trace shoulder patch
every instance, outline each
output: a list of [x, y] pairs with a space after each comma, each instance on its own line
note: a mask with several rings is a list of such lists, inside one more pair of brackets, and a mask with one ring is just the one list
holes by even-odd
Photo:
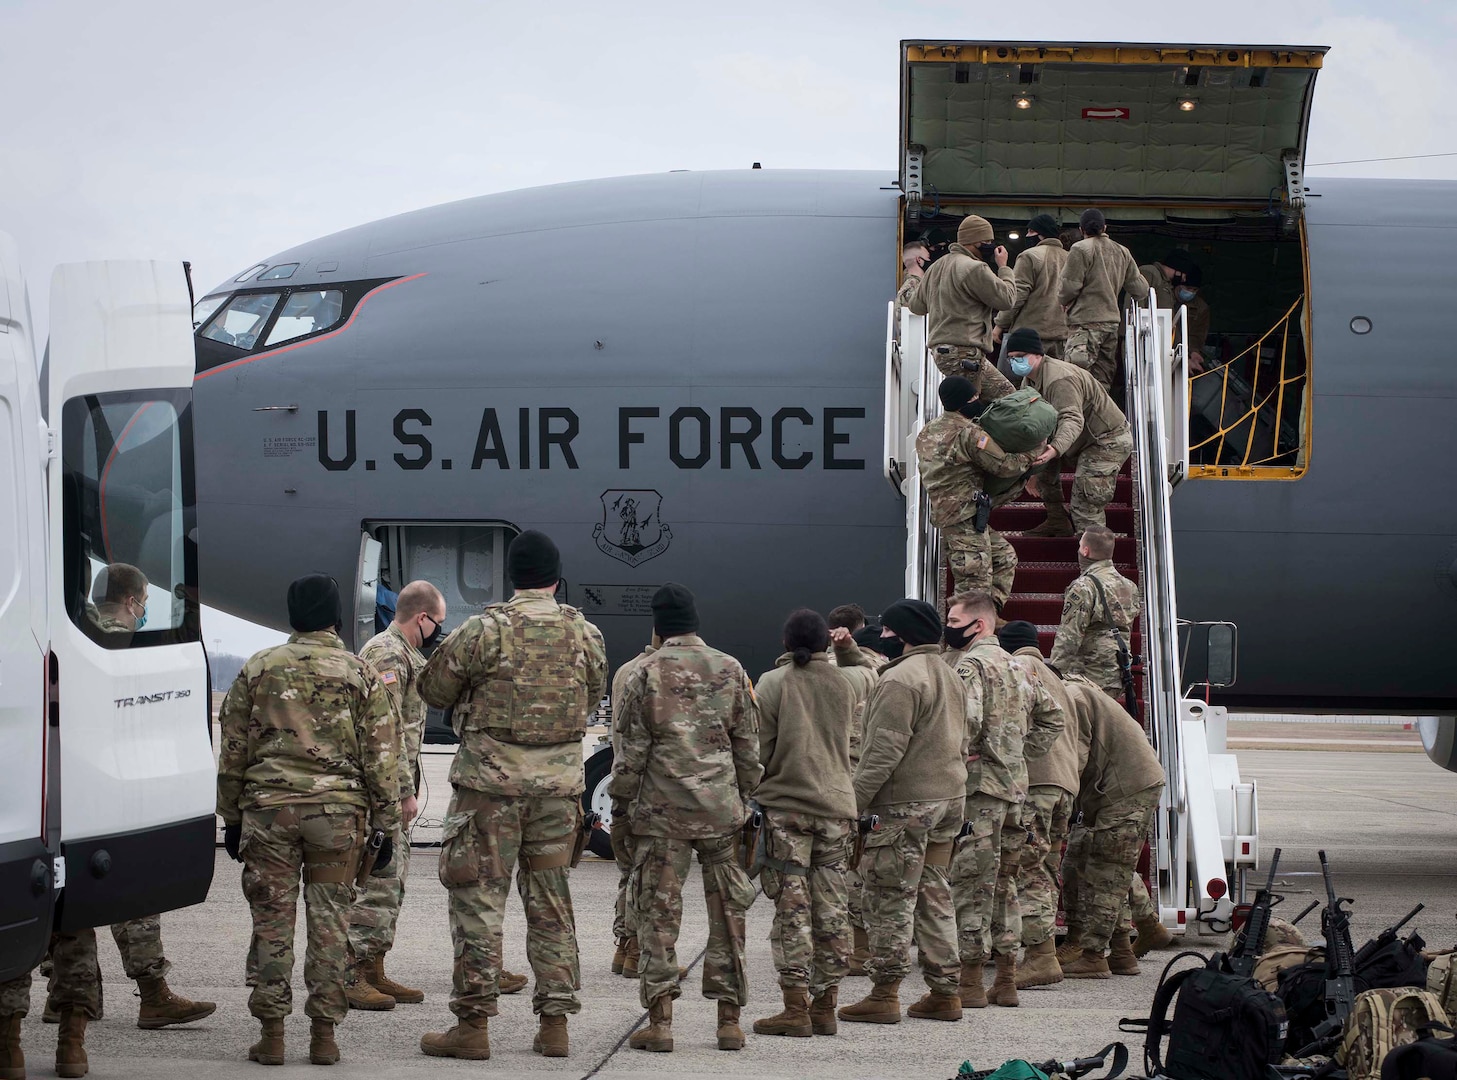
[[980, 449], [986, 449], [989, 441], [989, 435], [984, 433], [978, 438], [976, 446]]
[[381, 673], [381, 682], [386, 685], [390, 685], [395, 683], [399, 680], [395, 671], [386, 671]]

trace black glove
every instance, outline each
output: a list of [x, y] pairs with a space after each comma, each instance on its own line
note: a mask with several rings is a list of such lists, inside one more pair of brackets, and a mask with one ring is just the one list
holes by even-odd
[[377, 854], [376, 860], [373, 870], [376, 874], [388, 867], [392, 861], [393, 853], [392, 837], [386, 834], [383, 839]]
[[239, 851], [241, 838], [241, 823], [224, 825], [224, 847], [227, 854], [235, 861], [239, 862], [243, 861]]

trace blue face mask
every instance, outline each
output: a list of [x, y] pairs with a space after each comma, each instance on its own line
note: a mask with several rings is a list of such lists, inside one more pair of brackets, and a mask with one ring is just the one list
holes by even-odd
[[147, 621], [147, 612], [145, 608], [141, 616], [137, 621], [135, 625], [135, 630], [138, 631], [142, 630]]
[[1176, 295], [1179, 301], [1186, 304], [1193, 300], [1197, 294], [1195, 290], [1183, 288], [1176, 289]]
[[1014, 375], [1020, 378], [1028, 376], [1032, 370], [1032, 364], [1029, 357], [1025, 356], [1009, 357], [1009, 366]]

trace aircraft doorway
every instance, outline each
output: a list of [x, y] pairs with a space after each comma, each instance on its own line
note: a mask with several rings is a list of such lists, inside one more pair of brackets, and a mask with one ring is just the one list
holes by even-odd
[[[488, 605], [510, 598], [506, 574], [506, 549], [519, 530], [509, 524], [491, 521], [366, 522], [360, 573], [357, 585], [359, 614], [363, 617], [373, 602], [373, 633], [383, 629], [393, 617], [394, 597], [406, 583], [422, 578], [435, 584], [444, 595], [447, 612], [446, 627], [447, 633]], [[442, 710], [430, 708], [424, 740], [428, 743], [453, 743], [458, 741]], [[368, 619], [361, 618], [356, 646], [363, 644]]]

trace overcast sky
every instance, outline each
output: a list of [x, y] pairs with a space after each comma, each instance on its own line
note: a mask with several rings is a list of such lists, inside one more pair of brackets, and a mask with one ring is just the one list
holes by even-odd
[[[1037, 4], [742, 1], [710, 14], [684, 3], [550, 3], [253, 0], [234, 4], [130, 0], [126, 3], [0, 0], [0, 95], [8, 104], [0, 168], [0, 229], [15, 235], [27, 268], [38, 322], [44, 323], [49, 273], [58, 261], [127, 257], [191, 260], [200, 293], [269, 254], [349, 226], [444, 201], [553, 182], [682, 168], [884, 168], [892, 179], [897, 169], [898, 42], [904, 38], [1322, 44], [1333, 48], [1316, 86], [1309, 163], [1457, 151], [1457, 4], [1449, 0], [1310, 0], [1295, 6], [1248, 0], [1180, 4], [1050, 0]], [[1312, 174], [1457, 178], [1457, 157], [1310, 169]], [[251, 651], [275, 638], [211, 613], [205, 635], [231, 651]]]

